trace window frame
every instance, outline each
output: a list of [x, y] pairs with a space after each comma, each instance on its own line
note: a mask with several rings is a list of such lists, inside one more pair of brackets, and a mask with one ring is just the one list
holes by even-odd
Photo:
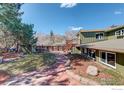
[[[115, 31], [115, 36], [124, 36], [124, 29], [119, 30]], [[119, 32], [120, 30], [120, 34], [117, 34], [117, 32]]]
[[[99, 51], [99, 62], [112, 68], [116, 69], [116, 60], [117, 62], [116, 58], [116, 53], [104, 51]], [[108, 53], [113, 54], [115, 55], [115, 66], [108, 64], [107, 60], [109, 59], [107, 59]], [[105, 56], [106, 56], [105, 62], [101, 61], [101, 52], [105, 52]]]
[[100, 34], [98, 35], [103, 34], [103, 37], [101, 38], [96, 38], [96, 40], [103, 40], [104, 38], [104, 33], [102, 32], [98, 33], [96, 33], [95, 36], [95, 38], [97, 34]]

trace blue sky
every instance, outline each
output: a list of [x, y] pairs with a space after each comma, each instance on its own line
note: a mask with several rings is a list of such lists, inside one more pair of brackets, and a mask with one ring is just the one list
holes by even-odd
[[52, 29], [54, 33], [59, 34], [64, 34], [65, 31], [72, 29], [72, 30], [85, 29], [100, 29], [105, 28], [114, 24], [124, 24], [124, 4], [84, 4], [86, 3], [80, 4], [64, 4], [56, 3], [58, 4], [53, 3], [45, 4], [31, 3], [33, 4], [24, 4], [22, 7], [22, 11], [24, 11], [24, 15], [22, 16], [23, 22], [27, 23], [31, 23], [35, 26], [34, 30], [38, 32], [49, 34], [49, 33]]

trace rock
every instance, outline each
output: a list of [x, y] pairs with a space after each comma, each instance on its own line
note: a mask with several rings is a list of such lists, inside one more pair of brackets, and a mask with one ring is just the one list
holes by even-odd
[[73, 68], [70, 66], [65, 68], [67, 69], [65, 70], [69, 70]]
[[94, 66], [88, 66], [87, 70], [86, 71], [87, 74], [94, 76], [98, 75], [98, 68]]
[[4, 62], [3, 61], [3, 57], [1, 55], [0, 57], [0, 63]]
[[49, 75], [49, 76], [36, 79], [37, 78], [32, 79], [31, 83], [32, 82], [34, 85], [42, 85], [43, 83], [43, 85], [47, 84], [47, 81], [51, 79], [52, 79], [52, 75]]
[[30, 84], [30, 80], [27, 80], [23, 83], [27, 84]]
[[10, 81], [6, 83], [4, 84], [8, 86], [10, 85], [14, 85], [19, 81], [17, 80], [12, 80], [14, 81]]
[[72, 61], [68, 60], [67, 61], [65, 64], [66, 68], [68, 66], [70, 66], [71, 62]]
[[56, 72], [62, 72], [66, 70], [66, 68], [58, 68], [57, 67]]
[[41, 78], [43, 76], [39, 75], [34, 76], [37, 78]]

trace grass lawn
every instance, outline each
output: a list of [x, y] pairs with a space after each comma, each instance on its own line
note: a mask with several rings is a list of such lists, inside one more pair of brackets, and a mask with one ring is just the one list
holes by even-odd
[[37, 70], [43, 68], [45, 66], [49, 66], [55, 63], [55, 55], [50, 53], [46, 53], [42, 54], [38, 54], [26, 55], [25, 57], [18, 60], [14, 62], [4, 63], [0, 64], [0, 70], [6, 71], [11, 75], [15, 75], [26, 72]]
[[101, 78], [90, 76], [87, 77], [91, 79], [92, 79], [98, 82], [102, 85], [124, 85], [124, 76], [123, 76], [118, 72], [111, 69], [105, 69], [102, 71], [100, 72], [103, 73], [108, 74], [112, 76], [111, 78]]

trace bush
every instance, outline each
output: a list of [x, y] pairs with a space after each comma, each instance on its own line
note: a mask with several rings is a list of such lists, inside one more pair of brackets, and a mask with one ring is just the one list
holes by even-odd
[[45, 65], [49, 65], [47, 66], [52, 65], [56, 62], [55, 55], [56, 54], [49, 53], [44, 53], [43, 56], [44, 61], [43, 61]]

